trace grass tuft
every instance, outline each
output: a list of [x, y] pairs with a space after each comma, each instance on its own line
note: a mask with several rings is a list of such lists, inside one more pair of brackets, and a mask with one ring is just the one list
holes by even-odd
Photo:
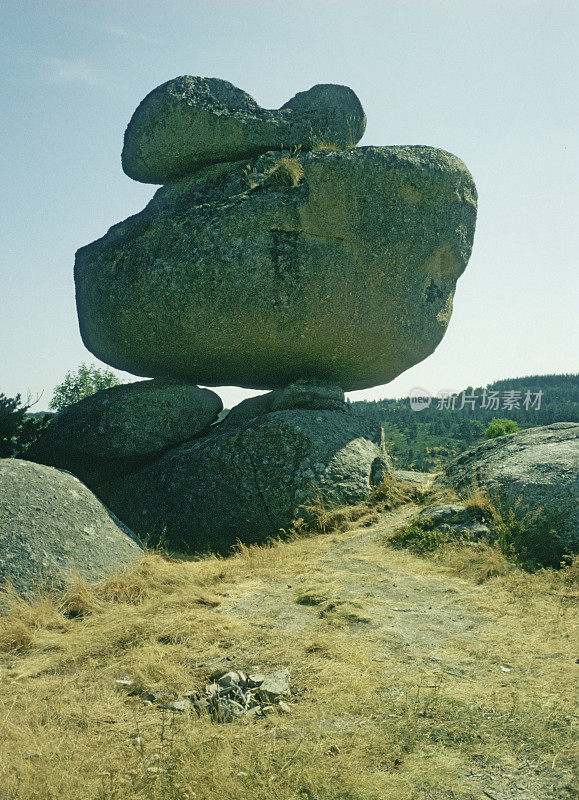
[[368, 527], [380, 521], [382, 514], [421, 497], [421, 488], [411, 482], [401, 481], [390, 475], [386, 474], [379, 485], [373, 488], [366, 499], [358, 504], [348, 505], [338, 505], [331, 502], [320, 488], [313, 486], [311, 499], [304, 504], [305, 517], [296, 521], [292, 532], [298, 535], [309, 534], [324, 534], [347, 531], [353, 527]]
[[303, 179], [305, 174], [302, 166], [297, 158], [288, 156], [282, 156], [276, 164], [268, 171], [261, 184], [263, 186], [276, 186], [297, 187]]
[[11, 616], [9, 617], [0, 618], [0, 652], [23, 652], [30, 646], [34, 638], [34, 633], [30, 626], [23, 620]]

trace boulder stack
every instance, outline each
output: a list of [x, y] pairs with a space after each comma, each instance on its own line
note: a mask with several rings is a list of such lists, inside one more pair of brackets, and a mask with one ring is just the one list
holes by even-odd
[[364, 147], [338, 151], [313, 151], [295, 155], [273, 151], [252, 159], [206, 166], [159, 189], [144, 211], [113, 227], [103, 238], [77, 251], [75, 271], [77, 302], [82, 338], [90, 351], [114, 367], [147, 377], [170, 377], [210, 386], [235, 385], [257, 389], [277, 389], [302, 378], [337, 384], [348, 391], [384, 384], [432, 353], [442, 338], [450, 318], [455, 285], [470, 256], [476, 216], [476, 191], [471, 177], [459, 158], [428, 147]]
[[[78, 250], [75, 267], [76, 297], [81, 334], [88, 349], [107, 364], [155, 380], [104, 395], [57, 417], [33, 456], [77, 471], [120, 517], [142, 533], [163, 533], [173, 546], [191, 550], [226, 547], [236, 540], [258, 541], [290, 527], [293, 518], [316, 495], [341, 503], [362, 499], [390, 468], [380, 430], [371, 430], [344, 400], [344, 392], [386, 383], [433, 352], [448, 326], [456, 282], [469, 261], [476, 219], [476, 188], [465, 164], [448, 152], [424, 146], [354, 147], [364, 133], [366, 118], [356, 94], [348, 87], [324, 84], [298, 94], [275, 112], [261, 108], [248, 94], [222, 79], [181, 76], [153, 90], [138, 107], [126, 131], [122, 157], [124, 171], [136, 180], [163, 184], [143, 211], [112, 227], [104, 237]], [[197, 385], [229, 385], [272, 391], [242, 403], [222, 421], [214, 422], [220, 404]]]

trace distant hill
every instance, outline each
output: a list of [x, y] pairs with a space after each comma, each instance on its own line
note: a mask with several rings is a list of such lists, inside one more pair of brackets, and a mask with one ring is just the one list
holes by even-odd
[[413, 410], [410, 398], [352, 402], [352, 406], [374, 424], [382, 424], [389, 447], [389, 451], [397, 467], [425, 471], [440, 469], [446, 461], [483, 439], [484, 430], [493, 417], [513, 419], [522, 429], [562, 421], [579, 422], [579, 374], [550, 374], [498, 380], [485, 387], [467, 387], [451, 397], [433, 397], [429, 405], [419, 410]]

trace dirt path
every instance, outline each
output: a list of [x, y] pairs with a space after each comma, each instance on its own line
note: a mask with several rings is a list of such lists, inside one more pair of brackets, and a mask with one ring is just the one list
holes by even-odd
[[[384, 515], [373, 528], [308, 540], [308, 559], [300, 575], [293, 572], [271, 579], [256, 579], [246, 593], [222, 604], [220, 612], [279, 632], [281, 637], [289, 631], [315, 639], [331, 625], [332, 637], [353, 642], [378, 664], [383, 663], [390, 697], [408, 695], [408, 679], [415, 681], [414, 701], [421, 696], [434, 703], [440, 690], [463, 699], [495, 691], [498, 697], [522, 691], [530, 668], [524, 646], [508, 635], [506, 617], [517, 612], [497, 600], [498, 595], [486, 584], [480, 585], [458, 578], [424, 560], [386, 546], [384, 536], [416, 514], [416, 506], [410, 505]], [[569, 776], [550, 765], [530, 761], [504, 762], [499, 752], [492, 770], [474, 767], [465, 778], [480, 797], [495, 800], [546, 800], [550, 798], [569, 798]], [[535, 642], [534, 662], [542, 669], [548, 658], [556, 676], [558, 660], [569, 657], [555, 651], [547, 636], [542, 651]], [[360, 724], [348, 716], [332, 723], [344, 726]], [[521, 613], [520, 627], [522, 633], [528, 622]]]

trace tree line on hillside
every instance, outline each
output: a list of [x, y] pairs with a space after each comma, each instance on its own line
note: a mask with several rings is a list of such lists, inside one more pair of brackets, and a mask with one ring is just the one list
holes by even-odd
[[435, 396], [424, 401], [420, 410], [414, 410], [410, 398], [386, 399], [375, 401], [355, 401], [351, 405], [372, 423], [383, 427], [391, 454], [398, 468], [426, 471], [440, 468], [446, 461], [473, 445], [483, 440], [485, 431], [493, 419], [500, 418], [512, 420], [520, 429], [545, 425], [560, 421], [579, 422], [579, 374], [551, 374], [499, 380], [485, 387], [469, 387], [452, 395]]

